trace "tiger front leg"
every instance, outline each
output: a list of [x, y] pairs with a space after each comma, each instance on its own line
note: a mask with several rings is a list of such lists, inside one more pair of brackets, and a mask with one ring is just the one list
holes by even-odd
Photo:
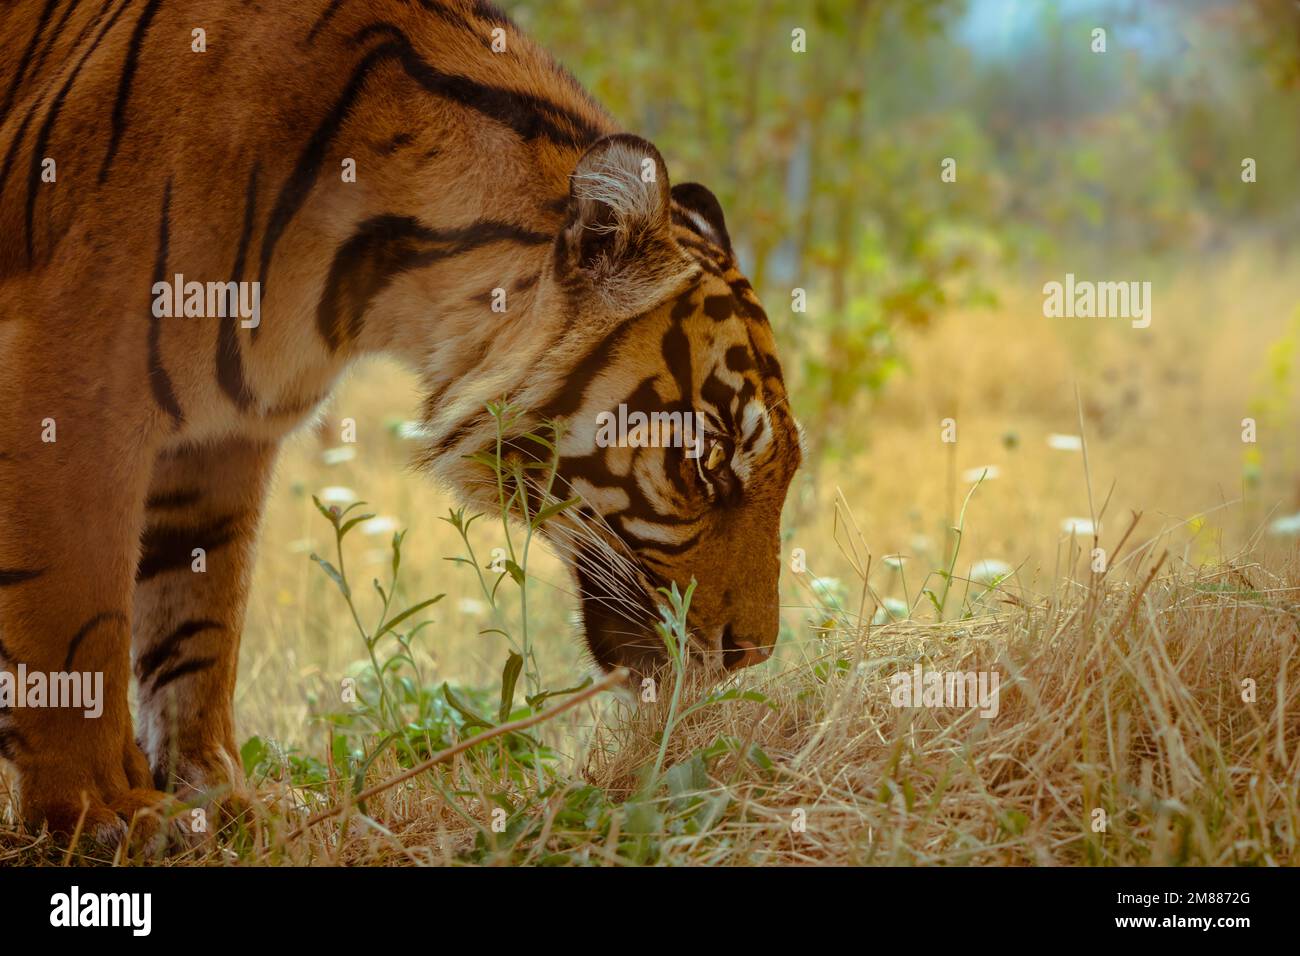
[[[0, 753], [17, 767], [20, 812], [26, 824], [70, 835], [76, 830], [103, 843], [118, 842], [138, 810], [158, 804], [164, 796], [152, 788], [147, 762], [134, 740], [128, 704], [130, 621], [136, 551], [148, 471], [136, 450], [149, 423], [107, 413], [101, 396], [77, 396], [70, 390], [43, 387], [47, 382], [29, 369], [10, 366], [12, 377], [0, 394], [10, 409], [0, 419], [0, 630], [0, 664], [9, 693], [0, 720]], [[154, 830], [156, 817], [140, 824]]]
[[139, 684], [138, 735], [159, 787], [172, 788], [186, 802], [225, 803], [243, 785], [234, 731], [233, 699], [242, 626], [252, 570], [258, 525], [277, 445], [234, 439], [217, 444], [184, 447], [158, 456], [147, 500], [145, 526], [135, 594], [134, 643], [135, 671]]

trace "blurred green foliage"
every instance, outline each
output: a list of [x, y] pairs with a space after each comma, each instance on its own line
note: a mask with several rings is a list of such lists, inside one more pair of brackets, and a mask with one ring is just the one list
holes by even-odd
[[[506, 4], [520, 24], [557, 55], [626, 127], [657, 142], [675, 181], [702, 181], [720, 197], [739, 256], [775, 322], [798, 407], [814, 444], [828, 450], [887, 377], [903, 365], [898, 329], [926, 325], [953, 307], [990, 301], [997, 271], [1041, 264], [1129, 263], [1135, 257], [1210, 255], [1243, 231], [1281, 244], [1300, 224], [1300, 193], [1291, 172], [1300, 149], [1300, 8], [1287, 0], [549, 0]], [[1242, 158], [1256, 159], [1259, 181], [1242, 189]], [[791, 289], [807, 289], [807, 313], [791, 313]], [[941, 162], [957, 159], [957, 182], [941, 181]], [[1091, 49], [1096, 26], [1107, 30], [1105, 55]], [[794, 29], [806, 30], [806, 53], [792, 52]]]

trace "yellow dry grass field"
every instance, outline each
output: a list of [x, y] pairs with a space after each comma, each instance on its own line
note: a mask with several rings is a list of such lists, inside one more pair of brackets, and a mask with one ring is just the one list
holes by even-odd
[[[538, 690], [572, 688], [591, 672], [574, 625], [575, 597], [559, 561], [535, 548], [527, 568], [529, 649], [534, 653], [499, 721], [495, 703], [510, 645], [522, 623], [512, 581], [498, 611], [486, 599], [457, 529], [443, 519], [455, 503], [406, 466], [418, 443], [409, 435], [417, 398], [412, 378], [379, 364], [361, 368], [343, 385], [321, 434], [305, 430], [284, 455], [265, 525], [240, 662], [237, 718], [253, 788], [240, 823], [163, 859], [170, 864], [1295, 864], [1300, 802], [1300, 565], [1284, 518], [1296, 510], [1294, 264], [1246, 253], [1167, 280], [1150, 329], [1134, 330], [1121, 320], [1044, 319], [1039, 286], [1029, 281], [1006, 282], [997, 307], [948, 317], [905, 349], [910, 368], [888, 385], [848, 438], [808, 465], [791, 492], [784, 543], [783, 633], [777, 654], [765, 664], [711, 684], [692, 674], [662, 680], [654, 703], [637, 691], [601, 695], [518, 734], [501, 735], [358, 804], [352, 796], [481, 729], [447, 702], [492, 712], [488, 725], [552, 706], [522, 707]], [[394, 529], [407, 529], [395, 607], [445, 594], [416, 619], [429, 621], [410, 642], [410, 662], [393, 673], [394, 706], [408, 744], [390, 744], [350, 719], [339, 687], [353, 677], [365, 698], [372, 661], [338, 588], [309, 557], [334, 559], [334, 534], [311, 500], [363, 499], [374, 515], [345, 539], [346, 571], [364, 627], [383, 604], [371, 581], [388, 588]], [[1000, 683], [995, 715], [971, 706], [915, 706], [897, 701], [898, 674], [996, 674]], [[0, 862], [145, 860], [148, 842], [115, 851], [64, 850], [13, 825], [12, 799], [0, 828]], [[478, 520], [468, 532], [480, 570], [505, 540], [498, 518]], [[310, 812], [341, 808], [340, 815], [297, 833]], [[1256, 418], [1256, 443], [1243, 442], [1243, 418]], [[355, 421], [355, 443], [340, 441], [345, 418]], [[955, 442], [942, 441], [943, 419], [955, 422]], [[799, 548], [807, 570], [795, 573], [790, 560]], [[796, 408], [815, 429], [815, 409]]]

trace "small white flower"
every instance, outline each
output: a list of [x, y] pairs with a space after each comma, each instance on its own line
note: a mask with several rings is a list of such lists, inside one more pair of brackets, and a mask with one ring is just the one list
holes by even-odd
[[901, 570], [907, 557], [900, 554], [885, 555], [882, 559], [883, 563], [888, 567], [892, 569]]
[[1061, 526], [1063, 533], [1068, 534], [1073, 534], [1081, 536], [1090, 536], [1096, 533], [1096, 529], [1092, 521], [1088, 518], [1074, 517], [1070, 517], [1063, 520]]
[[846, 595], [842, 583], [837, 579], [829, 577], [816, 577], [811, 582], [811, 587], [818, 598], [827, 606], [834, 609], [839, 609], [843, 607]]
[[1269, 526], [1269, 530], [1270, 534], [1281, 536], [1296, 536], [1300, 535], [1300, 512], [1292, 515], [1278, 518], [1273, 521]]
[[488, 606], [482, 601], [470, 598], [462, 598], [458, 603], [458, 610], [463, 614], [473, 616], [479, 616], [486, 612]]
[[346, 505], [358, 500], [358, 496], [352, 489], [340, 486], [330, 486], [321, 490], [318, 497], [325, 505], [333, 504]]
[[1000, 469], [994, 465], [987, 465], [969, 469], [963, 472], [962, 477], [963, 482], [972, 483], [983, 480], [987, 481], [997, 479], [1000, 475]]
[[996, 559], [986, 559], [973, 562], [968, 577], [973, 581], [988, 586], [994, 585], [1013, 572], [1013, 567], [1007, 563]]
[[907, 619], [909, 612], [908, 604], [898, 599], [888, 597], [883, 599], [882, 603], [875, 612], [872, 620], [872, 624], [880, 624]]
[[1047, 435], [1047, 443], [1049, 447], [1055, 450], [1066, 451], [1081, 451], [1083, 444], [1081, 436], [1055, 433]]
[[358, 529], [365, 535], [378, 535], [389, 534], [395, 531], [398, 526], [396, 519], [388, 516], [377, 516], [362, 522]]
[[328, 466], [332, 466], [352, 460], [356, 457], [356, 448], [348, 446], [341, 446], [324, 450], [321, 454], [322, 461]]

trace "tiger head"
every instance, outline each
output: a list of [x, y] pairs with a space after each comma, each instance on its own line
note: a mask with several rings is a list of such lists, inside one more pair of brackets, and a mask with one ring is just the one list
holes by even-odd
[[[766, 660], [778, 636], [779, 521], [787, 491], [801, 458], [798, 430], [787, 400], [769, 321], [737, 266], [720, 206], [710, 191], [695, 183], [670, 187], [665, 163], [653, 144], [621, 133], [603, 138], [587, 151], [569, 177], [567, 219], [550, 249], [534, 306], [539, 329], [552, 317], [556, 347], [534, 364], [531, 383], [520, 394], [546, 396], [530, 419], [559, 429], [550, 499], [575, 502], [541, 527], [577, 579], [585, 637], [594, 660], [606, 670], [622, 665], [643, 676], [667, 662], [666, 648], [655, 627], [665, 601], [660, 589], [696, 583], [688, 613], [691, 658], [709, 668], [736, 668]], [[533, 514], [547, 505], [537, 487]], [[527, 455], [526, 442], [514, 442], [513, 449]]]

